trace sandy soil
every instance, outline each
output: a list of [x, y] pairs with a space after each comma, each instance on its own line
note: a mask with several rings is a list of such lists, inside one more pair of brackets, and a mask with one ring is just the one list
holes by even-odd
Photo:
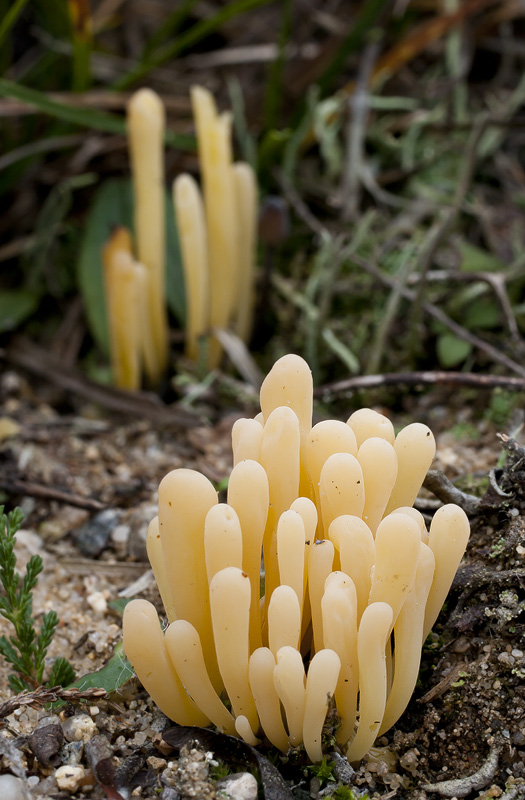
[[[168, 470], [181, 466], [197, 468], [217, 482], [227, 475], [231, 465], [229, 430], [238, 410], [221, 420], [184, 429], [160, 427], [146, 421], [113, 418], [88, 405], [72, 409], [31, 385], [16, 372], [1, 377], [1, 416], [15, 423], [0, 442], [0, 466], [4, 485], [11, 480], [8, 504], [20, 504], [26, 516], [17, 547], [19, 568], [32, 553], [40, 553], [46, 565], [33, 598], [36, 616], [54, 608], [62, 621], [49, 652], [49, 663], [60, 654], [71, 660], [79, 676], [98, 669], [109, 659], [121, 637], [121, 609], [113, 603], [133, 594], [161, 604], [145, 556], [145, 532], [155, 509], [157, 483]], [[395, 727], [380, 740], [377, 753], [344, 778], [358, 794], [367, 790], [371, 797], [397, 797], [418, 800], [439, 797], [501, 797], [505, 800], [525, 796], [525, 667], [524, 617], [525, 487], [522, 452], [511, 454], [504, 469], [496, 469], [478, 514], [473, 518], [471, 542], [446, 606], [424, 651], [419, 683], [411, 705]], [[111, 696], [63, 706], [58, 715], [22, 706], [3, 720], [1, 771], [21, 775], [31, 796], [145, 797], [214, 796], [217, 767], [198, 750], [179, 751], [162, 741], [161, 733], [169, 724], [133, 679]], [[408, 402], [410, 418], [426, 420], [437, 432], [439, 468], [469, 491], [498, 466], [501, 449], [496, 426], [467, 410], [456, 412], [449, 397]], [[313, 797], [334, 791], [337, 780], [323, 788], [298, 753], [284, 759], [262, 748], [293, 789], [263, 787], [267, 797]], [[49, 737], [58, 726], [74, 739], [46, 756]], [[57, 787], [57, 770], [65, 765], [78, 767], [69, 790]], [[0, 697], [8, 699], [8, 664], [0, 663]], [[198, 761], [201, 784], [188, 783], [188, 767]], [[47, 486], [68, 494], [70, 502], [43, 496]], [[0, 632], [9, 632], [6, 622], [1, 620]], [[34, 738], [36, 727], [47, 732]]]

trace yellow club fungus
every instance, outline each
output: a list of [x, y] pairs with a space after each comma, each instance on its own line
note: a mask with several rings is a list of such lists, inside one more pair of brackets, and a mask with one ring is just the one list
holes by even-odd
[[143, 337], [145, 369], [152, 384], [157, 384], [167, 366], [168, 352], [168, 336], [165, 282], [165, 212], [164, 189], [164, 146], [165, 114], [163, 104], [158, 94], [144, 87], [133, 94], [127, 107], [127, 120], [134, 194], [134, 205], [136, 249], [139, 262], [145, 265], [148, 275], [146, 294], [147, 299], [146, 308], [147, 317]]
[[[470, 529], [465, 513], [455, 505], [443, 506], [435, 515], [428, 534], [421, 514], [412, 506], [434, 454], [435, 442], [427, 426], [414, 423], [395, 436], [389, 419], [367, 408], [353, 414], [347, 423], [323, 423], [312, 427], [312, 383], [309, 368], [299, 356], [287, 355], [274, 366], [261, 387], [261, 412], [256, 421], [237, 422], [232, 435], [235, 460], [226, 504], [218, 504], [217, 493], [208, 479], [191, 470], [177, 469], [164, 478], [159, 488], [159, 515], [148, 531], [148, 552], [170, 625], [164, 635], [154, 607], [142, 599], [130, 602], [124, 612], [124, 647], [141, 681], [163, 711], [178, 724], [212, 724], [253, 744], [265, 738], [282, 751], [302, 745], [313, 762], [322, 759], [322, 732], [329, 710], [331, 723], [339, 716], [335, 734], [339, 747], [353, 763], [363, 758], [378, 736], [393, 726], [408, 704], [417, 677], [422, 643], [438, 614], [466, 546]], [[264, 555], [265, 597], [258, 596], [261, 550]]]
[[142, 366], [142, 343], [146, 333], [147, 305], [145, 301], [148, 283], [147, 269], [133, 258], [131, 236], [130, 232], [124, 227], [117, 227], [103, 249], [102, 255], [110, 341], [110, 349], [114, 382], [118, 387], [130, 390], [140, 389]]
[[192, 358], [197, 356], [199, 335], [211, 333], [208, 351], [208, 367], [216, 367], [221, 357], [221, 347], [215, 333], [234, 326], [238, 335], [246, 342], [250, 332], [252, 317], [258, 193], [255, 174], [247, 163], [233, 163], [231, 136], [231, 114], [218, 112], [212, 94], [201, 86], [194, 86], [190, 92], [196, 131], [203, 193], [189, 175], [180, 175], [174, 183], [173, 196], [180, 241], [188, 302], [188, 316], [186, 330], [188, 355]]
[[[181, 252], [186, 302], [186, 354], [190, 359], [197, 360], [201, 339], [209, 336], [208, 367], [217, 366], [222, 352], [219, 339], [225, 330], [231, 329], [246, 343], [252, 326], [257, 235], [258, 188], [256, 176], [250, 164], [232, 161], [231, 114], [218, 113], [212, 93], [196, 85], [191, 93], [198, 148], [202, 190], [192, 176], [183, 173], [174, 180], [172, 194]], [[166, 296], [166, 235], [164, 173], [165, 110], [161, 98], [152, 90], [143, 87], [132, 95], [127, 105], [127, 126], [133, 187], [135, 245], [133, 249], [130, 234], [121, 229], [108, 241], [103, 257], [111, 355], [115, 383], [122, 388], [140, 389], [143, 368], [152, 386], [157, 385], [165, 372], [168, 361], [168, 326]]]

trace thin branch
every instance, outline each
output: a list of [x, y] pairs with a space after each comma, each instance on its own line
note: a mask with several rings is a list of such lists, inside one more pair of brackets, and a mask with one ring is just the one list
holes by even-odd
[[421, 248], [414, 272], [419, 274], [420, 278], [413, 300], [410, 324], [410, 336], [412, 352], [418, 347], [420, 325], [425, 308], [424, 297], [427, 284], [427, 274], [434, 259], [438, 249], [453, 229], [471, 183], [481, 139], [487, 127], [487, 114], [481, 114], [477, 119], [468, 139], [463, 156], [462, 162], [463, 166], [457, 185], [452, 205], [442, 213], [432, 226]]
[[94, 511], [101, 511], [107, 507], [97, 500], [64, 490], [31, 481], [0, 475], [0, 488], [12, 493], [14, 493], [51, 500], [55, 500], [61, 503], [76, 507]]
[[484, 764], [474, 774], [457, 779], [449, 780], [433, 784], [424, 785], [422, 788], [426, 791], [436, 792], [445, 797], [465, 797], [473, 791], [481, 789], [487, 786], [493, 779], [497, 771], [499, 763], [499, 757], [503, 749], [503, 745], [499, 742], [492, 746], [488, 757]]
[[302, 199], [292, 184], [281, 171], [275, 169], [274, 174], [283, 191], [287, 200], [293, 207], [298, 215], [312, 232], [313, 231], [320, 238], [331, 236], [330, 232], [327, 227], [314, 216], [306, 204]]
[[[478, 272], [463, 272], [447, 270], [430, 270], [427, 274], [427, 280], [443, 282], [450, 281], [458, 281], [472, 283], [478, 281], [485, 282], [491, 287], [499, 302], [511, 337], [518, 346], [524, 346], [524, 340], [519, 330], [517, 323], [508, 295], [506, 286], [509, 281], [522, 276], [525, 262], [525, 255], [522, 255], [512, 264], [506, 272], [500, 273], [493, 273], [484, 271]], [[419, 281], [419, 275], [413, 275], [408, 279], [409, 284]]]
[[460, 673], [465, 672], [470, 668], [472, 668], [472, 664], [461, 662], [454, 666], [454, 667], [448, 674], [421, 697], [416, 701], [421, 704], [425, 704], [433, 701], [443, 694], [457, 681], [460, 676]]
[[105, 689], [95, 687], [81, 690], [74, 687], [70, 688], [64, 688], [60, 686], [50, 688], [41, 686], [33, 691], [27, 692], [23, 692], [6, 701], [0, 705], [0, 719], [4, 719], [18, 709], [24, 706], [29, 706], [36, 709], [39, 709], [50, 703], [60, 700], [64, 700], [68, 702], [78, 702], [84, 700], [91, 700], [104, 697], [107, 693]]
[[472, 516], [478, 512], [481, 501], [478, 497], [461, 491], [449, 480], [445, 474], [438, 470], [429, 470], [426, 476], [423, 484], [424, 488], [430, 491], [440, 500], [444, 503], [453, 503], [460, 506], [464, 510], [467, 515]]
[[17, 336], [5, 350], [0, 350], [0, 358], [14, 366], [24, 369], [71, 393], [85, 397], [111, 411], [148, 419], [157, 424], [184, 427], [195, 423], [197, 417], [189, 411], [165, 405], [156, 394], [145, 392], [131, 392], [100, 384], [90, 380], [77, 370], [63, 363], [60, 359], [37, 345]]
[[325, 397], [329, 395], [350, 393], [362, 389], [372, 389], [390, 385], [455, 385], [470, 386], [480, 389], [492, 390], [497, 387], [502, 387], [517, 391], [525, 391], [525, 378], [470, 373], [439, 371], [416, 371], [412, 372], [388, 373], [374, 375], [367, 375], [354, 377], [318, 387], [314, 390], [314, 395], [318, 397]]
[[[469, 331], [457, 323], [431, 302], [423, 302], [422, 307], [425, 312], [443, 324], [457, 336], [488, 355], [494, 361], [501, 364], [516, 374], [525, 377], [525, 368], [496, 348]], [[359, 256], [352, 255], [351, 260], [385, 285], [393, 289], [397, 285], [397, 281], [384, 273], [374, 264]], [[415, 301], [416, 293], [405, 287], [402, 291], [403, 296], [411, 302]]]
[[378, 373], [388, 341], [389, 334], [397, 314], [402, 298], [402, 290], [407, 284], [412, 273], [416, 266], [413, 257], [413, 253], [414, 245], [409, 246], [404, 249], [402, 262], [397, 273], [398, 277], [397, 285], [391, 292], [389, 296], [382, 316], [378, 323], [367, 364], [366, 372], [370, 374]]
[[342, 200], [342, 219], [347, 222], [356, 218], [360, 202], [360, 165], [363, 161], [364, 145], [366, 133], [366, 124], [369, 107], [369, 92], [368, 87], [371, 74], [379, 53], [380, 43], [376, 38], [366, 46], [359, 65], [359, 70], [355, 90], [347, 100], [348, 110], [348, 118], [346, 136], [346, 153], [341, 190]]

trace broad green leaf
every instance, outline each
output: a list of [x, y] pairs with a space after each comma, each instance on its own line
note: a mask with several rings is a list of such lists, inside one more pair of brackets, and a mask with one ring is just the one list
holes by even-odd
[[454, 334], [443, 334], [438, 337], [436, 347], [439, 360], [442, 367], [447, 368], [455, 367], [461, 364], [470, 354], [472, 350], [472, 345], [468, 342], [453, 335]]
[[112, 179], [103, 183], [97, 191], [88, 217], [77, 264], [79, 284], [83, 297], [88, 322], [94, 339], [105, 354], [109, 355], [109, 334], [107, 321], [102, 260], [102, 249], [116, 226], [132, 227], [133, 214], [131, 180]]
[[468, 272], [486, 272], [501, 271], [505, 266], [502, 261], [492, 254], [465, 241], [459, 242], [459, 248], [461, 256], [461, 270]]
[[113, 692], [122, 686], [135, 675], [130, 663], [124, 653], [123, 644], [119, 643], [116, 647], [113, 655], [106, 665], [96, 672], [85, 675], [73, 683], [72, 686], [84, 690], [88, 688], [100, 688], [104, 689], [108, 692]]
[[186, 306], [183, 268], [173, 202], [170, 193], [166, 192], [166, 237], [167, 241], [166, 262], [166, 288], [168, 308], [182, 325], [186, 319]]
[[10, 331], [15, 329], [35, 311], [38, 305], [38, 298], [37, 294], [21, 289], [15, 290], [0, 290], [0, 332]]
[[501, 313], [498, 304], [492, 298], [480, 298], [465, 309], [465, 314], [462, 320], [462, 324], [468, 329], [476, 328], [485, 330], [492, 329], [499, 326], [501, 322]]
[[120, 597], [108, 603], [108, 606], [118, 613], [121, 617], [124, 611], [124, 610], [127, 605], [133, 598], [124, 597]]
[[[103, 183], [96, 193], [87, 221], [78, 259], [78, 278], [91, 331], [98, 345], [107, 356], [109, 352], [109, 336], [106, 312], [102, 258], [102, 249], [115, 227], [121, 225], [133, 229], [133, 201], [131, 179], [112, 179]], [[168, 307], [179, 320], [183, 322], [185, 315], [185, 301], [183, 276], [180, 252], [171, 198], [166, 193], [166, 290]]]

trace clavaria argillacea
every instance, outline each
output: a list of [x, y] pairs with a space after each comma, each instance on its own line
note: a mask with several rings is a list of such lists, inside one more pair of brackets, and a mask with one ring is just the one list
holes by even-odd
[[[249, 163], [233, 161], [231, 113], [219, 113], [212, 94], [202, 87], [194, 86], [191, 92], [202, 178], [202, 192], [193, 176], [183, 173], [173, 183], [173, 198], [184, 277], [186, 301], [186, 353], [190, 359], [197, 360], [203, 340], [209, 338], [207, 357], [208, 368], [217, 367], [222, 354], [220, 339], [231, 328], [244, 343], [249, 339], [253, 315], [258, 193], [256, 175]], [[126, 113], [133, 182], [135, 248], [130, 231], [122, 227], [115, 229], [103, 250], [104, 277], [113, 377], [119, 387], [134, 390], [140, 388], [143, 366], [150, 383], [157, 386], [169, 362], [166, 297], [164, 163], [165, 110], [161, 98], [150, 89], [141, 88], [131, 96]]]
[[[283, 752], [302, 744], [313, 763], [322, 759], [322, 733], [328, 712], [336, 705], [336, 743], [351, 763], [360, 760], [380, 736], [396, 722], [408, 704], [417, 679], [422, 645], [437, 618], [469, 539], [469, 521], [461, 508], [451, 504], [438, 509], [429, 528], [413, 504], [435, 454], [435, 440], [427, 425], [409, 424], [395, 436], [390, 419], [368, 408], [355, 411], [346, 422], [328, 419], [312, 426], [313, 389], [310, 368], [300, 356], [286, 355], [275, 364], [260, 388], [261, 413], [254, 419], [238, 419], [232, 430], [234, 465], [228, 484], [227, 503], [219, 503], [216, 489], [204, 475], [190, 469], [175, 469], [160, 483], [158, 516], [150, 523], [147, 539], [148, 554], [169, 623], [163, 632], [155, 607], [145, 600], [131, 600], [124, 612], [124, 649], [143, 685], [164, 713], [181, 725], [213, 726], [255, 745], [264, 737]], [[264, 564], [264, 597], [260, 597], [261, 551]]]

